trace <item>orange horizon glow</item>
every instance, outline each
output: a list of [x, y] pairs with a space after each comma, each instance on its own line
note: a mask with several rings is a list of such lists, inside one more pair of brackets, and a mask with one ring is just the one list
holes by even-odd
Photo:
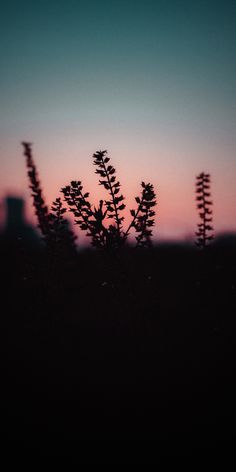
[[[125, 198], [126, 207], [123, 212], [125, 229], [128, 225], [131, 219], [129, 210], [136, 207], [135, 196], [139, 195], [141, 188], [140, 184], [141, 180], [153, 183], [157, 197], [157, 202], [155, 224], [153, 235], [154, 240], [193, 240], [195, 236], [196, 225], [198, 221], [198, 216], [195, 204], [195, 175], [203, 169], [199, 166], [195, 174], [186, 169], [183, 171], [166, 166], [159, 159], [154, 166], [153, 159], [149, 166], [147, 161], [141, 154], [137, 160], [137, 155], [128, 158], [128, 153], [122, 153], [119, 159], [119, 150], [114, 147], [113, 153], [108, 153], [112, 163], [116, 169], [117, 176], [121, 183], [121, 190]], [[37, 146], [33, 146], [33, 154], [46, 204], [50, 206], [57, 196], [62, 196], [60, 189], [72, 180], [81, 180], [85, 191], [90, 192], [91, 203], [97, 205], [100, 199], [106, 199], [106, 192], [98, 183], [98, 179], [94, 172], [92, 156], [93, 150], [86, 159], [79, 154], [76, 160], [74, 148], [67, 155], [72, 157], [67, 159], [62, 150], [55, 160], [44, 154]], [[211, 171], [212, 179], [213, 219], [215, 233], [230, 231], [236, 231], [234, 200], [229, 198], [235, 187], [228, 186], [225, 192], [225, 182], [215, 173]], [[17, 195], [25, 200], [26, 204], [25, 213], [26, 219], [30, 224], [37, 225], [29, 189], [24, 157], [20, 145], [18, 151], [17, 174], [12, 170], [8, 177], [9, 182], [5, 181], [1, 193], [1, 199], [8, 195]], [[67, 214], [81, 243], [88, 240], [74, 224], [72, 215], [68, 212]], [[4, 219], [4, 211], [2, 207], [0, 216], [2, 227]], [[12, 162], [16, 163], [16, 158], [12, 156]], [[181, 158], [177, 155], [177, 161]], [[137, 164], [134, 166], [135, 158]]]

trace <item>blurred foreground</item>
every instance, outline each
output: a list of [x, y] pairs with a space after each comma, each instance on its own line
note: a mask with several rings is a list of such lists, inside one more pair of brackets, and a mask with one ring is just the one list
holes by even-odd
[[118, 254], [109, 255], [89, 250], [79, 253], [72, 259], [52, 259], [42, 245], [31, 244], [25, 236], [15, 237], [9, 227], [1, 239], [2, 320], [5, 329], [2, 350], [5, 397], [3, 404], [3, 429], [9, 456], [69, 458], [79, 463], [157, 463], [162, 456], [188, 456], [204, 452], [228, 454], [233, 446], [235, 398], [235, 364], [234, 349], [236, 337], [236, 246], [234, 237], [221, 238], [204, 253], [190, 246], [161, 246], [142, 251], [129, 248]]

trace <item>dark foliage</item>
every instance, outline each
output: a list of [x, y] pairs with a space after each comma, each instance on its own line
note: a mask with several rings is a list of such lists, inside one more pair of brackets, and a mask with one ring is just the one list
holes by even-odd
[[38, 177], [37, 170], [33, 159], [32, 152], [32, 145], [27, 142], [22, 142], [25, 157], [26, 155], [26, 164], [28, 171], [28, 175], [30, 182], [29, 188], [32, 190], [33, 203], [38, 221], [38, 225], [41, 231], [44, 238], [47, 239], [50, 233], [49, 216], [48, 208], [45, 203], [42, 193], [42, 191]]
[[96, 167], [96, 172], [101, 178], [98, 183], [103, 186], [109, 193], [110, 199], [105, 201], [107, 212], [107, 218], [114, 219], [115, 225], [110, 225], [109, 229], [111, 233], [118, 242], [121, 237], [122, 223], [125, 217], [120, 216], [120, 212], [125, 209], [124, 198], [120, 191], [120, 182], [117, 180], [115, 172], [116, 172], [115, 168], [109, 164], [110, 159], [107, 155], [107, 151], [98, 151], [93, 155], [94, 163]]
[[103, 211], [103, 200], [100, 201], [100, 205], [98, 209], [92, 207], [88, 199], [89, 195], [89, 192], [83, 193], [83, 187], [81, 181], [72, 181], [71, 184], [61, 189], [65, 200], [68, 205], [70, 210], [74, 215], [76, 224], [78, 224], [81, 230], [86, 231], [87, 236], [91, 237], [93, 246], [100, 248], [106, 247], [107, 243], [107, 231], [103, 224], [103, 221], [107, 213]]
[[212, 231], [213, 231], [212, 220], [212, 204], [210, 190], [210, 174], [202, 172], [196, 178], [196, 195], [197, 207], [201, 221], [198, 225], [198, 230], [196, 233], [197, 238], [196, 245], [201, 248], [205, 248], [208, 242], [213, 240], [213, 236]]
[[52, 250], [56, 251], [58, 255], [67, 252], [69, 250], [73, 253], [75, 250], [75, 241], [76, 237], [73, 233], [69, 228], [69, 222], [62, 216], [68, 211], [64, 208], [60, 197], [58, 197], [53, 203], [51, 207], [51, 212], [49, 215], [50, 233], [49, 231], [48, 244], [51, 246]]
[[32, 191], [33, 203], [38, 221], [38, 225], [42, 233], [43, 239], [50, 251], [55, 256], [67, 252], [75, 252], [75, 236], [69, 228], [68, 226], [68, 222], [63, 215], [68, 211], [64, 208], [60, 198], [56, 198], [51, 207], [51, 213], [45, 203], [42, 192], [35, 163], [34, 162], [32, 154], [32, 144], [23, 141], [24, 154], [26, 157], [26, 164], [28, 171], [28, 175], [30, 182], [30, 188]]
[[137, 210], [130, 210], [131, 215], [133, 219], [125, 235], [126, 236], [129, 232], [130, 228], [133, 226], [138, 234], [136, 237], [137, 243], [137, 247], [151, 246], [152, 227], [154, 226], [154, 220], [155, 212], [153, 208], [156, 204], [155, 195], [153, 187], [150, 183], [146, 184], [142, 181], [142, 193], [141, 198], [136, 196], [136, 201], [138, 205]]
[[[137, 209], [130, 211], [133, 218], [127, 230], [123, 229], [124, 216], [122, 216], [122, 212], [125, 208], [124, 197], [121, 192], [121, 186], [116, 176], [116, 169], [109, 163], [110, 159], [107, 155], [107, 151], [98, 151], [93, 156], [93, 163], [96, 168], [95, 173], [99, 175], [99, 184], [103, 186], [108, 193], [109, 199], [100, 201], [98, 208], [92, 206], [88, 199], [89, 193], [83, 193], [83, 187], [81, 181], [72, 181], [70, 185], [62, 188], [62, 192], [71, 212], [74, 214], [76, 223], [80, 226], [81, 230], [86, 231], [87, 236], [91, 237], [92, 243], [95, 247], [111, 249], [118, 248], [124, 245], [132, 227], [134, 227], [137, 234], [136, 239], [138, 248], [151, 245], [152, 228], [154, 224], [154, 219], [155, 213], [154, 208], [156, 204], [155, 195], [153, 187], [150, 183], [146, 184], [142, 181], [142, 192], [141, 197], [136, 197], [136, 201], [138, 205]], [[106, 225], [107, 220], [112, 223]]]

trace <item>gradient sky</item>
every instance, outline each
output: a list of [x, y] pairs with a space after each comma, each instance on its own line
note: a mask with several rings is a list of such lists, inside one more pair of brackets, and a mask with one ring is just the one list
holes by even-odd
[[95, 202], [101, 196], [91, 159], [93, 152], [99, 149], [107, 149], [117, 170], [127, 205], [133, 208], [133, 197], [138, 194], [141, 179], [154, 183], [158, 197], [158, 215], [155, 233], [160, 238], [187, 238], [194, 234], [197, 217], [194, 199], [195, 175], [203, 170], [211, 173], [214, 205], [214, 224], [216, 231], [236, 230], [236, 160], [235, 156], [236, 138], [236, 1], [180, 0], [118, 0], [63, 1], [59, 0], [1, 2], [0, 31], [0, 53], [1, 63], [0, 86], [1, 124], [0, 132], [1, 198], [8, 192], [24, 196], [27, 200], [27, 216], [33, 218], [21, 145], [22, 139], [34, 142], [34, 156], [39, 170], [45, 196], [49, 204], [58, 194], [58, 190], [73, 179], [82, 179], [84, 186], [94, 197]]

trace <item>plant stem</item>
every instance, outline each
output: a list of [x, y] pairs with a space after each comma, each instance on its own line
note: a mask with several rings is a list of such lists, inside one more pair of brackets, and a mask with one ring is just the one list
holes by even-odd
[[115, 219], [117, 226], [118, 235], [120, 238], [120, 227], [118, 211], [117, 206], [115, 201], [115, 197], [110, 179], [103, 157], [102, 158], [102, 163], [103, 169], [106, 175], [107, 182], [109, 186], [110, 193], [111, 199], [112, 197], [112, 202], [114, 206], [115, 212]]

